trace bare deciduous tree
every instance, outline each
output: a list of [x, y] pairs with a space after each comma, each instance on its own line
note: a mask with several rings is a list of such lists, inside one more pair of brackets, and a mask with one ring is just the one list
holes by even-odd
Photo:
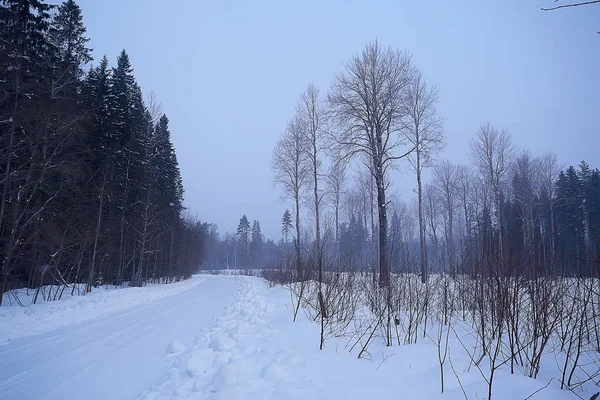
[[307, 182], [309, 172], [303, 147], [303, 141], [304, 139], [302, 122], [295, 118], [289, 122], [285, 133], [278, 141], [275, 147], [271, 164], [274, 174], [274, 183], [281, 186], [283, 190], [283, 198], [292, 199], [295, 207], [294, 211], [296, 234], [295, 240], [296, 260], [296, 267], [299, 274], [301, 271], [301, 257], [300, 236], [301, 230], [300, 215], [301, 191]]
[[430, 165], [436, 153], [440, 151], [445, 145], [441, 116], [437, 113], [438, 92], [436, 87], [428, 85], [419, 70], [415, 69], [410, 83], [408, 87], [405, 108], [406, 116], [403, 123], [403, 131], [407, 140], [415, 150], [407, 159], [416, 172], [417, 186], [419, 231], [421, 262], [421, 279], [423, 283], [427, 278], [427, 255], [425, 231], [425, 224], [423, 214], [422, 183], [422, 169]]
[[455, 273], [455, 257], [454, 238], [453, 234], [454, 228], [454, 217], [458, 202], [458, 189], [459, 179], [457, 167], [445, 159], [434, 168], [434, 181], [438, 189], [440, 199], [444, 213], [444, 220], [445, 242], [446, 255], [443, 259], [447, 262], [451, 273]]
[[324, 128], [325, 120], [325, 113], [319, 97], [319, 90], [310, 83], [307, 88], [302, 94], [298, 102], [296, 110], [297, 118], [302, 125], [303, 143], [304, 149], [307, 159], [311, 185], [313, 190], [313, 195], [315, 218], [315, 254], [318, 272], [319, 285], [318, 290], [318, 299], [320, 307], [321, 333], [320, 349], [323, 349], [324, 339], [324, 319], [327, 318], [322, 289], [323, 275], [323, 247], [321, 243], [320, 206], [322, 195], [319, 190], [319, 182], [322, 153], [324, 149], [326, 132]]
[[495, 215], [498, 228], [498, 261], [501, 268], [504, 268], [504, 233], [501, 206], [502, 186], [509, 170], [513, 149], [512, 141], [509, 132], [505, 129], [499, 130], [488, 122], [481, 125], [475, 137], [471, 142], [471, 156], [474, 164], [478, 167], [493, 190], [494, 198]]
[[355, 55], [345, 67], [345, 72], [336, 77], [331, 92], [328, 97], [333, 114], [343, 127], [337, 138], [338, 143], [347, 148], [347, 156], [351, 157], [360, 153], [366, 154], [372, 166], [371, 170], [376, 184], [379, 222], [379, 265], [380, 269], [379, 286], [388, 287], [390, 283], [389, 256], [387, 245], [387, 233], [386, 190], [390, 183], [386, 181], [386, 172], [393, 163], [411, 153], [414, 148], [397, 155], [397, 149], [406, 144], [405, 139], [400, 135], [401, 121], [404, 110], [404, 97], [407, 86], [410, 81], [410, 57], [407, 53], [388, 49], [383, 50], [377, 42], [371, 42], [359, 55]]
[[324, 122], [324, 111], [319, 98], [319, 90], [310, 83], [307, 88], [301, 95], [296, 108], [296, 118], [301, 123], [302, 141], [303, 149], [308, 163], [309, 181], [313, 191], [313, 197], [315, 217], [315, 242], [316, 250], [315, 254], [319, 273], [319, 282], [322, 282], [322, 255], [320, 225], [320, 215], [319, 208], [321, 200], [321, 194], [319, 190], [319, 181], [321, 162], [321, 154], [323, 150], [325, 137]]
[[439, 192], [433, 184], [426, 184], [423, 193], [423, 208], [424, 222], [427, 228], [426, 231], [428, 234], [433, 245], [438, 249], [439, 243], [439, 237], [438, 232], [440, 225], [440, 196]]
[[462, 165], [457, 169], [458, 179], [457, 191], [461, 207], [462, 217], [464, 218], [466, 241], [465, 251], [463, 251], [462, 258], [462, 265], [470, 265], [471, 257], [471, 253], [473, 245], [472, 225], [473, 221], [472, 200], [472, 189], [475, 183], [475, 178], [473, 170], [469, 167]]
[[555, 208], [554, 200], [554, 195], [556, 188], [556, 184], [561, 168], [559, 164], [558, 159], [555, 153], [545, 153], [540, 160], [540, 169], [541, 181], [540, 190], [545, 192], [549, 200], [548, 203], [550, 226], [546, 227], [548, 240], [549, 252], [546, 258], [550, 260], [550, 266], [553, 267], [555, 261], [556, 245], [555, 218], [554, 214]]
[[342, 196], [344, 195], [345, 173], [346, 165], [342, 160], [335, 158], [332, 162], [327, 175], [327, 182], [329, 199], [333, 208], [335, 229], [336, 261], [339, 268], [340, 260], [340, 233], [339, 229], [340, 225], [340, 217], [342, 206]]
[[516, 157], [514, 164], [513, 187], [515, 204], [521, 220], [523, 233], [523, 245], [528, 264], [532, 269], [534, 265], [533, 257], [535, 228], [534, 211], [538, 200], [537, 198], [539, 182], [539, 160], [533, 158], [528, 151], [524, 151]]

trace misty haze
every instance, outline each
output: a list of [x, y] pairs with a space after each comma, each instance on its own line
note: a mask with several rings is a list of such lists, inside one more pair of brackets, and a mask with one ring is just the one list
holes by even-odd
[[600, 400], [600, 124], [598, 95], [600, 87], [600, 0], [359, 2], [319, 1], [0, 0], [0, 400], [320, 399]]

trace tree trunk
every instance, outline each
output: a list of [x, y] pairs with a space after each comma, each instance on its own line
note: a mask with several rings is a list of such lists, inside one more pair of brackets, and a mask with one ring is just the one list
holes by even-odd
[[[371, 259], [372, 267], [371, 267], [373, 278], [374, 285], [376, 281], [377, 263], [377, 242], [375, 236], [374, 198], [373, 175], [372, 171], [368, 172], [370, 172], [369, 194], [370, 194], [369, 201], [370, 199], [370, 211], [371, 233]], [[365, 222], [365, 228], [366, 226], [366, 220]]]
[[171, 231], [170, 246], [168, 264], [168, 269], [169, 271], [173, 271], [173, 263], [174, 249], [175, 238], [176, 220], [177, 216], [178, 218], [178, 213], [174, 212], [173, 211], [172, 227]]
[[295, 243], [296, 257], [296, 265], [298, 277], [300, 279], [302, 279], [301, 255], [300, 242], [300, 201], [299, 194], [297, 191], [295, 194], [296, 219], [295, 223], [296, 227], [296, 239]]
[[455, 266], [454, 261], [454, 253], [453, 230], [453, 210], [449, 208], [448, 223], [448, 235], [447, 244], [449, 256], [449, 262], [450, 272], [453, 277], [456, 272], [454, 266]]
[[0, 306], [2, 303], [3, 295], [6, 291], [7, 290], [8, 278], [8, 274], [4, 272], [2, 272], [2, 281], [0, 289]]
[[[148, 265], [145, 262], [146, 244], [148, 231], [149, 219], [150, 196], [150, 192], [149, 188], [146, 188], [146, 198], [144, 211], [143, 224], [143, 229], [141, 242], [139, 267], [144, 272], [144, 266]], [[148, 269], [146, 266], [146, 280], [148, 277]]]
[[503, 225], [501, 205], [501, 199], [500, 192], [499, 183], [497, 183], [495, 189], [495, 196], [496, 208], [498, 227], [498, 260], [501, 273], [505, 276], [506, 272], [504, 266], [504, 244]]
[[467, 248], [466, 255], [463, 250], [462, 260], [461, 261], [462, 269], [460, 272], [464, 273], [464, 265], [470, 265], [471, 258], [470, 256], [472, 249], [472, 245], [471, 230], [469, 221], [469, 217], [466, 196], [463, 197], [463, 198], [463, 206], [465, 221], [465, 226], [467, 237]]
[[555, 235], [554, 212], [554, 207], [552, 203], [552, 199], [551, 198], [550, 209], [550, 221], [551, 229], [550, 236], [551, 234], [550, 241], [550, 259], [551, 273], [554, 273], [555, 257]]
[[341, 247], [339, 233], [339, 197], [336, 198], [335, 207], [335, 231], [336, 253], [337, 251], [336, 258], [336, 263], [338, 268], [342, 267], [341, 266]]
[[[123, 209], [121, 210], [120, 233], [119, 256], [119, 263], [118, 267], [122, 274], [125, 269], [126, 267], [125, 259], [126, 245], [126, 240], [125, 227], [128, 223], [126, 216], [126, 211], [128, 207], [128, 201], [130, 184], [129, 179], [130, 170], [131, 162], [131, 153], [128, 153], [127, 158], [127, 165], [126, 167], [124, 184], [125, 186], [123, 195], [122, 202]], [[137, 285], [135, 274], [135, 264], [133, 264], [132, 274], [131, 281], [132, 287]]]
[[385, 187], [382, 168], [379, 166], [376, 177], [378, 209], [379, 221], [379, 258], [380, 268], [379, 285], [382, 289], [390, 286], [390, 275], [387, 236], [387, 221], [386, 204]]
[[[319, 203], [318, 190], [318, 177], [317, 160], [317, 156], [316, 139], [313, 139], [313, 152], [312, 156], [313, 166], [314, 191], [315, 211], [316, 246], [317, 256], [317, 264], [319, 276], [319, 286], [321, 285], [322, 281], [323, 270], [322, 263], [322, 257], [320, 235]], [[319, 293], [321, 293], [321, 288], [319, 287]]]
[[421, 282], [425, 283], [427, 279], [427, 253], [426, 248], [425, 227], [423, 214], [422, 195], [421, 165], [420, 164], [420, 149], [417, 148], [416, 155], [417, 161], [416, 168], [418, 189], [417, 187], [418, 201], [419, 232], [420, 246]]
[[91, 286], [93, 283], [93, 279], [95, 271], [95, 267], [97, 255], [97, 250], [101, 227], [104, 203], [103, 204], [104, 197], [104, 193], [106, 184], [107, 174], [108, 167], [105, 164], [102, 186], [99, 201], [99, 207], [95, 231], [94, 244], [87, 285], [86, 286], [86, 293], [91, 292]]

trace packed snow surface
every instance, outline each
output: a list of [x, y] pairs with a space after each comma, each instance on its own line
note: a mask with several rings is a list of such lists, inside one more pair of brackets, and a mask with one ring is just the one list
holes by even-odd
[[[218, 278], [207, 276], [173, 284], [126, 289], [93, 291], [91, 295], [23, 307], [1, 307], [0, 329], [3, 337], [13, 339], [0, 346], [0, 400], [36, 399], [53, 400], [63, 399], [108, 400], [132, 399], [164, 374], [166, 355], [180, 352], [217, 316], [235, 293], [237, 285], [235, 278]], [[11, 321], [19, 321], [11, 328]], [[31, 331], [39, 334], [30, 337]]]
[[[271, 288], [260, 278], [234, 276], [195, 276], [189, 289], [147, 302], [140, 302], [118, 311], [106, 300], [107, 313], [86, 321], [76, 318], [69, 319], [59, 328], [33, 336], [21, 337], [14, 331], [7, 336], [14, 339], [0, 346], [0, 399], [126, 399], [149, 400], [182, 399], [443, 399], [453, 400], [464, 399], [463, 388], [469, 400], [487, 398], [487, 385], [478, 371], [469, 367], [469, 359], [455, 342], [451, 343], [450, 354], [453, 366], [460, 379], [463, 390], [448, 364], [445, 373], [446, 391], [441, 395], [436, 346], [425, 338], [415, 345], [386, 347], [377, 339], [369, 349], [370, 358], [358, 360], [356, 349], [350, 352], [344, 338], [328, 338], [323, 351], [319, 351], [319, 326], [300, 311], [297, 322], [293, 322], [289, 290], [281, 287]], [[524, 399], [545, 386], [556, 372], [555, 360], [548, 357], [548, 365], [544, 365], [536, 381], [502, 367], [497, 373], [494, 384], [494, 399]], [[555, 379], [530, 399], [577, 399], [575, 394], [559, 388], [559, 383]], [[59, 320], [79, 311], [65, 300], [48, 311]], [[156, 289], [145, 288], [135, 293], [142, 297]], [[594, 392], [579, 392], [587, 400]], [[38, 319], [32, 318], [30, 328], [34, 330]], [[65, 304], [66, 310], [58, 311], [61, 303]], [[18, 329], [26, 329], [24, 321]]]
[[0, 345], [8, 341], [53, 330], [63, 326], [108, 316], [117, 312], [155, 302], [166, 297], [181, 293], [196, 287], [206, 278], [195, 275], [192, 279], [165, 285], [159, 284], [142, 287], [132, 287], [117, 289], [107, 286], [94, 289], [85, 296], [70, 296], [68, 288], [62, 299], [54, 301], [43, 301], [40, 295], [39, 304], [31, 304], [34, 291], [18, 290], [18, 297], [24, 306], [19, 306], [10, 295], [5, 294], [0, 309]]

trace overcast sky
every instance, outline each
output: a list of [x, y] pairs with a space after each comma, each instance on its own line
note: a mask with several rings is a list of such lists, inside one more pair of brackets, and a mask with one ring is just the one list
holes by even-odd
[[[445, 119], [444, 129], [449, 143], [441, 157], [457, 162], [468, 162], [468, 142], [484, 120], [509, 130], [518, 146], [530, 149], [535, 156], [553, 150], [566, 165], [586, 160], [594, 167], [600, 167], [600, 34], [600, 6], [588, 6], [543, 13], [539, 7], [553, 5], [554, 0], [452, 1], [336, 1], [138, 0], [79, 0], [96, 60], [106, 53], [113, 65], [120, 50], [125, 48], [135, 69], [134, 73], [146, 95], [153, 92], [163, 104], [163, 111], [168, 115], [185, 186], [186, 207], [203, 220], [217, 224], [220, 232], [234, 231], [242, 214], [261, 222], [265, 236], [277, 240], [280, 236], [280, 218], [286, 206], [279, 201], [279, 190], [272, 186], [271, 155], [276, 139], [282, 134], [299, 95], [311, 81], [325, 94], [335, 73], [368, 42], [376, 39], [385, 46], [409, 50], [427, 80], [440, 88], [439, 108]], [[406, 166], [393, 176], [393, 192], [409, 201], [415, 178]]]

